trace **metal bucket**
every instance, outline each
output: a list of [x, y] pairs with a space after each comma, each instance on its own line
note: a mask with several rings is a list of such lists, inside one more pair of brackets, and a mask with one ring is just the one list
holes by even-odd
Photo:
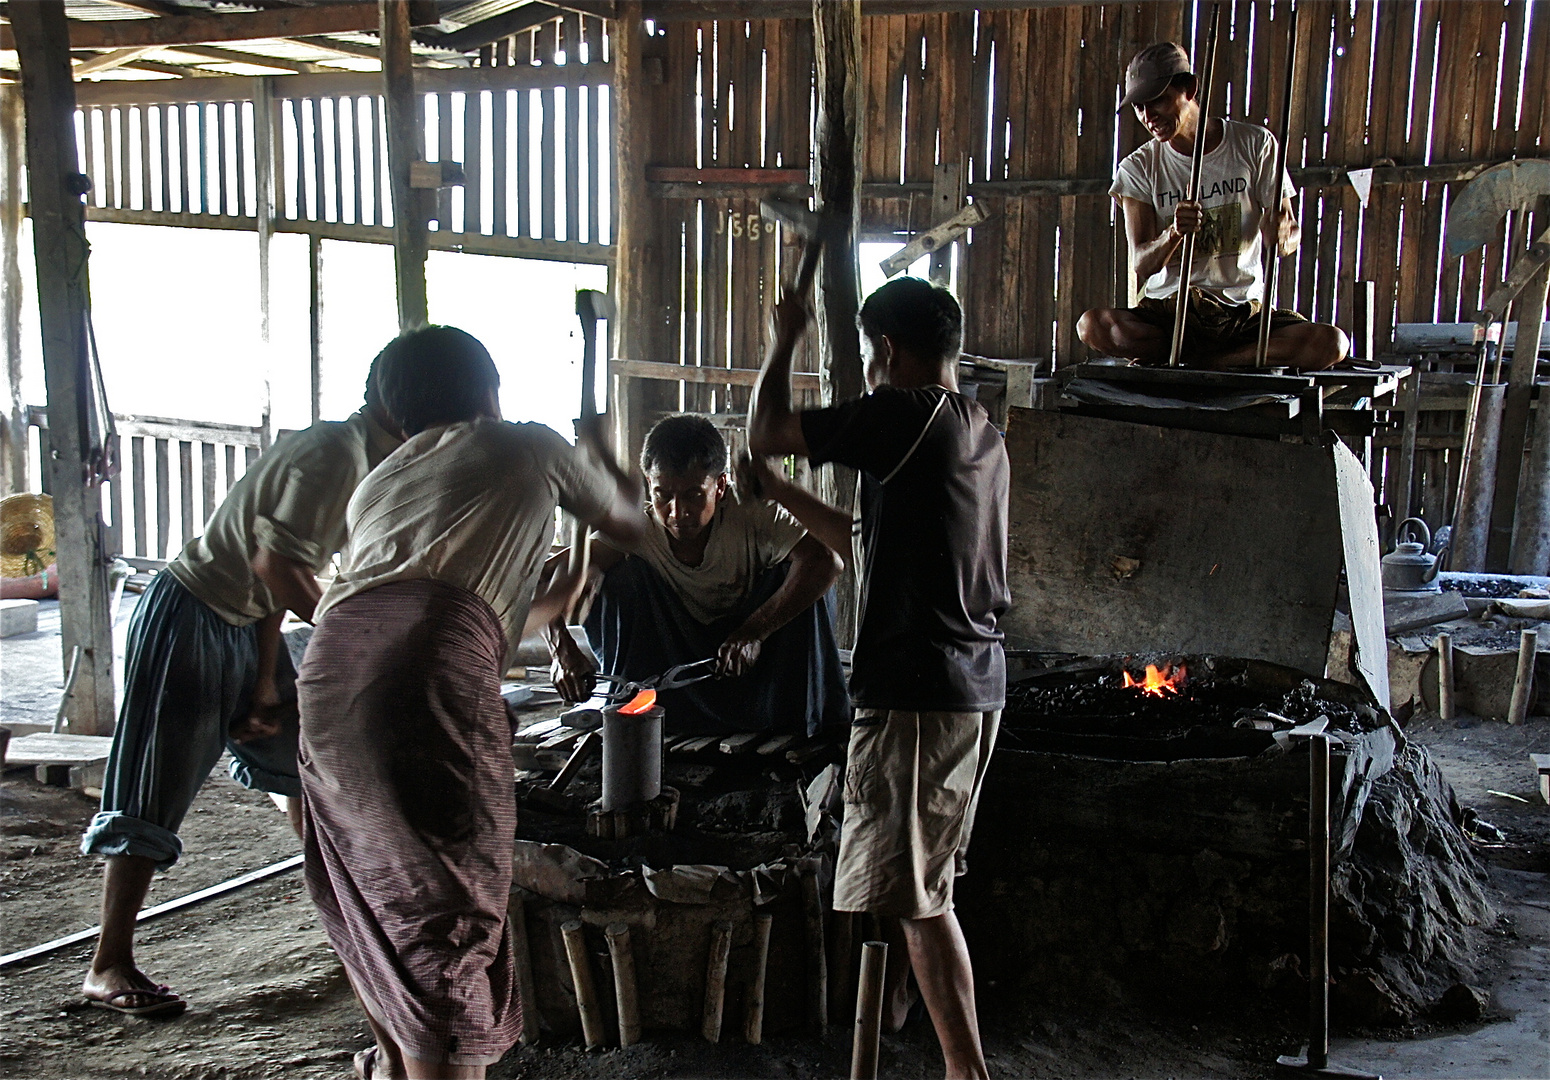
[[663, 709], [659, 705], [638, 714], [621, 714], [616, 706], [603, 710], [602, 738], [602, 782], [601, 809], [605, 812], [635, 808], [657, 797], [661, 793]]

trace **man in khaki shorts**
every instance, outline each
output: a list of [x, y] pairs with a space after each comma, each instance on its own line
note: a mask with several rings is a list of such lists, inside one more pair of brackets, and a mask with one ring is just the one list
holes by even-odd
[[[1009, 466], [1002, 439], [982, 407], [958, 391], [957, 366], [962, 329], [962, 310], [949, 292], [917, 279], [902, 277], [870, 294], [859, 313], [869, 393], [860, 399], [809, 412], [790, 408], [791, 353], [807, 322], [805, 297], [787, 297], [776, 308], [777, 334], [756, 386], [748, 440], [757, 462], [767, 455], [797, 455], [859, 470], [863, 593], [849, 689], [856, 711], [847, 765], [844, 820], [835, 882], [834, 909], [901, 919], [909, 959], [943, 1049], [947, 1078], [988, 1076], [979, 1037], [970, 957], [953, 908], [953, 882], [962, 871], [980, 787], [989, 762], [1005, 697], [1005, 661], [998, 621], [1010, 602], [1006, 579]], [[847, 561], [852, 557], [852, 518], [760, 465], [764, 495], [782, 504], [815, 536]]]

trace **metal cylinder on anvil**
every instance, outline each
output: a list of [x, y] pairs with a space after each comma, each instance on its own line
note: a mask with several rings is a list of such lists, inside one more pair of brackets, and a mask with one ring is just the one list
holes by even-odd
[[662, 793], [662, 738], [664, 709], [655, 703], [642, 710], [633, 703], [603, 709], [601, 810], [606, 813], [643, 807]]

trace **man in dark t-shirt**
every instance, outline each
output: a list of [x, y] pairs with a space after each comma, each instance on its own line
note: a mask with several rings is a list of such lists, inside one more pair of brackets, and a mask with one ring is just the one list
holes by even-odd
[[[979, 404], [958, 392], [957, 367], [963, 316], [953, 295], [916, 278], [892, 281], [869, 296], [859, 313], [869, 393], [857, 400], [810, 412], [791, 409], [789, 373], [793, 349], [807, 322], [805, 297], [786, 297], [776, 307], [777, 334], [756, 386], [748, 442], [757, 462], [765, 455], [797, 455], [856, 468], [860, 475], [862, 600], [849, 689], [856, 712], [848, 753], [844, 820], [835, 883], [834, 909], [896, 917], [902, 921], [909, 957], [943, 1048], [948, 1078], [988, 1076], [979, 1039], [969, 956], [953, 909], [953, 880], [961, 873], [980, 787], [992, 751], [1005, 694], [1005, 662], [998, 620], [1009, 604], [1006, 573], [1009, 466], [1002, 439]], [[814, 535], [846, 560], [852, 559], [852, 517], [761, 466], [765, 494], [785, 506]]]

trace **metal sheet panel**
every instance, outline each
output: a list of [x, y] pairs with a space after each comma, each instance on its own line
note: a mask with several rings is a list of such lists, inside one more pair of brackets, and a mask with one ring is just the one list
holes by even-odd
[[1012, 478], [1009, 561], [1012, 607], [1003, 623], [1010, 646], [1089, 655], [1157, 651], [1223, 654], [1267, 660], [1323, 675], [1343, 549], [1334, 457], [1325, 447], [1141, 425], [1041, 411], [1013, 409], [1007, 439]]

